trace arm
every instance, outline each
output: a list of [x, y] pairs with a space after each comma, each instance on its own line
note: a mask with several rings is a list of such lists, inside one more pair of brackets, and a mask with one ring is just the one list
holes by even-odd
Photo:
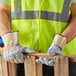
[[11, 7], [7, 5], [0, 4], [0, 36], [1, 36], [6, 33], [11, 32], [10, 21], [10, 15]]
[[34, 53], [34, 50], [30, 50], [29, 48], [20, 46], [19, 43], [19, 36], [18, 32], [11, 32], [10, 21], [10, 10], [11, 12], [10, 6], [0, 4], [0, 34], [4, 42], [4, 47], [3, 56], [6, 61], [9, 61], [13, 63], [23, 63], [24, 61], [24, 57], [22, 52], [27, 53]]
[[72, 13], [72, 17], [71, 21], [68, 26], [62, 33], [62, 35], [67, 37], [67, 42], [71, 41], [75, 36], [76, 38], [76, 3], [72, 3], [71, 8]]

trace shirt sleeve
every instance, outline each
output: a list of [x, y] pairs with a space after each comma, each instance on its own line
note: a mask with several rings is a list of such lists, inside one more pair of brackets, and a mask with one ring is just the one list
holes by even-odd
[[11, 0], [0, 0], [0, 4], [11, 5]]
[[72, 3], [76, 3], [76, 0], [72, 0]]

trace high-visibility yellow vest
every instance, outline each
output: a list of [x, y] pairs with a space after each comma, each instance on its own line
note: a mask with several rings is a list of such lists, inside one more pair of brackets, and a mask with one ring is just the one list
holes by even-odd
[[[57, 34], [61, 34], [64, 30], [68, 24], [68, 23], [70, 20], [70, 14], [71, 14], [70, 10], [71, 0], [11, 0], [12, 12], [11, 11], [12, 26], [12, 30], [15, 31], [19, 31], [20, 35], [20, 43], [22, 46], [26, 46], [30, 48], [31, 49], [37, 50], [41, 50], [43, 52], [47, 52], [47, 51], [51, 44], [55, 35]], [[76, 40], [75, 37], [72, 41], [67, 44], [63, 51], [63, 54], [68, 55], [76, 55], [76, 48], [75, 43], [76, 45]]]

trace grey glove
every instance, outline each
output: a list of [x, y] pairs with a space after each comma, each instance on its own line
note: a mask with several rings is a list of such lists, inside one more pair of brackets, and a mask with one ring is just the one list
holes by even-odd
[[11, 33], [4, 34], [2, 37], [2, 38], [4, 42], [5, 47], [4, 45], [4, 47], [3, 56], [6, 61], [10, 61], [12, 63], [23, 63], [24, 62], [23, 53], [22, 55], [23, 51], [25, 53], [33, 53], [34, 51], [35, 50], [30, 50], [26, 47], [23, 47], [19, 45], [19, 36], [18, 32], [9, 32]]
[[[48, 49], [48, 54], [51, 56], [58, 55], [62, 55], [62, 49], [59, 47], [55, 45], [53, 45], [55, 43], [52, 43], [52, 46]], [[52, 60], [50, 60], [46, 58], [40, 58], [35, 61], [38, 63], [40, 63], [45, 64], [49, 66], [54, 66], [54, 61]]]
[[[56, 35], [52, 44], [48, 50], [48, 55], [52, 56], [57, 55], [62, 55], [62, 51], [64, 47], [66, 44], [66, 37], [64, 37], [61, 35]], [[46, 58], [40, 58], [35, 61], [38, 63], [40, 63], [45, 64], [51, 66], [55, 65], [54, 64], [54, 61], [52, 60], [50, 60]]]
[[50, 60], [46, 58], [40, 57], [41, 58], [37, 59], [36, 60], [37, 63], [41, 63], [49, 66], [54, 66], [54, 61], [52, 60]]
[[19, 44], [16, 44], [16, 49], [9, 52], [10, 53], [4, 52], [4, 56], [3, 54], [5, 60], [8, 61], [14, 58], [15, 58], [20, 62], [18, 63], [23, 63], [24, 62], [24, 58], [23, 53], [27, 54], [32, 53], [34, 53], [34, 50], [29, 50], [29, 48], [20, 46]]
[[53, 42], [50, 48], [49, 48], [47, 53], [49, 53], [47, 54], [51, 56], [58, 55], [62, 55], [62, 48], [61, 48], [58, 46], [53, 43], [55, 42]]

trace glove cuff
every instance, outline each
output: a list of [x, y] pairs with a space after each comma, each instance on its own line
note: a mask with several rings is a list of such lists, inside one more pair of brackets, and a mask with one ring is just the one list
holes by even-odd
[[7, 47], [7, 46], [11, 45], [11, 47], [18, 43], [19, 43], [19, 39], [18, 32], [9, 32], [11, 33], [4, 34], [2, 37], [2, 38], [4, 42], [5, 47]]
[[58, 46], [63, 49], [65, 46], [67, 42], [67, 38], [64, 36], [57, 34], [56, 36], [55, 34], [54, 41], [55, 45]]

